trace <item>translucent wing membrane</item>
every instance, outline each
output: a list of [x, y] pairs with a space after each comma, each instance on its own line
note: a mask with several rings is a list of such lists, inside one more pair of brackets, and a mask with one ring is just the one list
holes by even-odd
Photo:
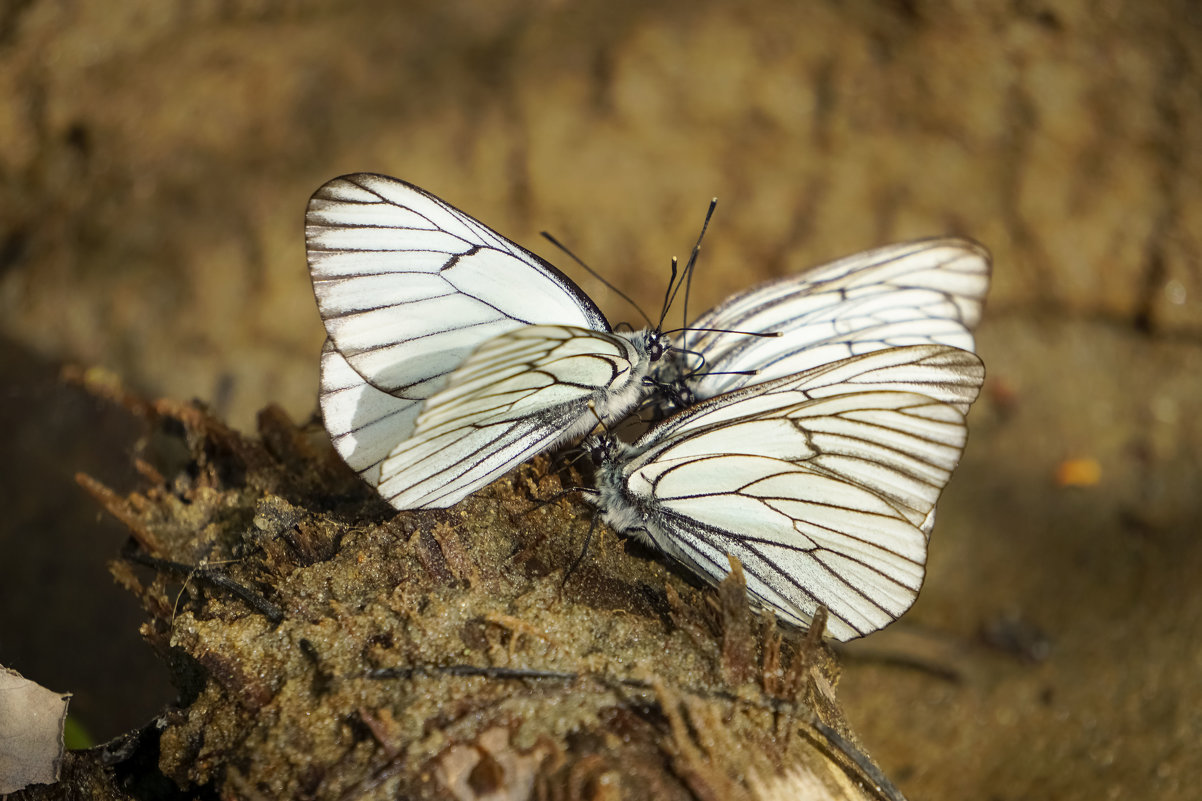
[[629, 446], [611, 440], [594, 446], [609, 454], [597, 472], [598, 501], [606, 520], [619, 529], [643, 538], [713, 583], [729, 572], [728, 553], [743, 562], [750, 595], [786, 621], [805, 627], [820, 604], [829, 609], [828, 634], [843, 641], [882, 628], [910, 607], [922, 583], [927, 539], [924, 527], [967, 439], [963, 412], [978, 394], [984, 371], [975, 355], [949, 347], [930, 345], [877, 351], [713, 398], [669, 418]]
[[[696, 397], [707, 398], [751, 384], [793, 374], [846, 357], [892, 347], [923, 344], [941, 344], [973, 351], [973, 330], [979, 321], [990, 278], [990, 255], [980, 244], [963, 239], [937, 238], [892, 245], [860, 253], [734, 296], [694, 321], [693, 329], [719, 329], [730, 333], [703, 330], [679, 335], [677, 344], [702, 354], [705, 363], [697, 375], [685, 379]], [[776, 338], [751, 337], [739, 332], [779, 333]], [[750, 371], [753, 375], [734, 375], [728, 373]]]
[[380, 465], [395, 445], [409, 437], [421, 407], [420, 401], [394, 396], [375, 388], [353, 369], [328, 339], [322, 351], [319, 401], [325, 426], [336, 450], [347, 464], [373, 486], [379, 485]]

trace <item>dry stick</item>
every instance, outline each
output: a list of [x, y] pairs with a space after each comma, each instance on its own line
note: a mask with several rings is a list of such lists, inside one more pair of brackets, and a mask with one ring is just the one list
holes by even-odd
[[190, 565], [147, 555], [127, 548], [122, 555], [128, 560], [156, 570], [180, 574], [188, 578], [206, 582], [230, 593], [239, 598], [274, 624], [284, 621], [284, 613], [280, 608], [258, 593], [238, 583], [223, 572], [207, 565]]

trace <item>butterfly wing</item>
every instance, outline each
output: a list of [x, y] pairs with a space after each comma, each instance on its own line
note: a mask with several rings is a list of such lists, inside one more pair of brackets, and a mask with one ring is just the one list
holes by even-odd
[[556, 268], [431, 194], [402, 181], [380, 175], [356, 174], [333, 179], [311, 197], [306, 214], [306, 245], [315, 296], [329, 338], [322, 357], [321, 404], [326, 426], [340, 455], [369, 482], [377, 484], [381, 460], [411, 434], [423, 401], [436, 391], [450, 374], [477, 345], [498, 334], [529, 323], [560, 323], [608, 332], [608, 324], [593, 302]]
[[333, 346], [360, 375], [378, 389], [399, 397], [422, 400], [480, 343], [507, 330], [532, 323], [559, 323], [609, 331], [605, 317], [574, 283], [550, 264], [429, 193], [407, 183], [381, 175], [358, 174], [339, 177], [322, 186], [310, 199], [306, 214], [307, 254], [318, 308]]
[[964, 415], [978, 396], [985, 377], [984, 365], [976, 354], [954, 347], [933, 344], [888, 348], [823, 364], [793, 375], [753, 385], [719, 397], [704, 400], [661, 422], [633, 445], [642, 451], [658, 443], [708, 428], [720, 428], [728, 423], [762, 411], [768, 413], [813, 399], [873, 391], [912, 392], [951, 405]]
[[[677, 346], [701, 353], [706, 361], [699, 374], [687, 380], [696, 398], [707, 398], [744, 386], [796, 373], [849, 356], [892, 347], [923, 344], [941, 344], [973, 351], [973, 330], [979, 321], [990, 278], [990, 258], [987, 249], [967, 239], [935, 238], [892, 245], [857, 254], [734, 296], [693, 322], [691, 329], [718, 329], [731, 332], [707, 331], [685, 332], [678, 336]], [[777, 333], [776, 337], [752, 337], [740, 332]], [[754, 375], [735, 375], [731, 372], [753, 371]]]
[[[923, 527], [960, 456], [967, 436], [962, 407], [976, 394], [983, 372], [975, 355], [942, 346], [916, 346], [855, 357], [796, 376], [754, 386], [700, 403], [656, 426], [633, 445], [616, 473], [603, 470], [598, 483], [623, 486], [621, 502], [637, 508], [647, 539], [714, 583], [730, 570], [726, 554], [738, 556], [744, 567], [750, 594], [786, 620], [806, 626], [820, 604], [831, 612], [827, 631], [838, 640], [852, 639], [885, 626], [911, 606], [923, 581], [927, 537]], [[904, 388], [913, 384], [933, 389], [934, 397]]]
[[325, 426], [335, 448], [344, 461], [371, 485], [378, 486], [380, 478], [380, 465], [394, 447], [410, 435], [421, 406], [420, 401], [395, 396], [377, 389], [356, 372], [328, 338], [322, 350], [319, 402]]
[[379, 493], [397, 508], [447, 507], [537, 453], [578, 435], [601, 419], [621, 419], [644, 395], [649, 359], [638, 334], [624, 336], [575, 327], [546, 325], [521, 327], [485, 342], [450, 375], [446, 386], [425, 401], [411, 436], [392, 450], [382, 464]]

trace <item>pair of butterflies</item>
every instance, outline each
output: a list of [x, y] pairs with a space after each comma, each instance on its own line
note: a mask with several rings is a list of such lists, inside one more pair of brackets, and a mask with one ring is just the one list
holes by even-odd
[[[447, 507], [536, 454], [604, 422], [614, 425], [669, 383], [696, 402], [652, 427], [632, 444], [606, 434], [585, 442], [598, 461], [595, 501], [613, 528], [642, 539], [715, 584], [729, 572], [729, 553], [743, 562], [749, 595], [787, 622], [807, 627], [820, 604], [829, 610], [827, 635], [844, 641], [882, 628], [910, 607], [921, 586], [935, 503], [964, 449], [966, 413], [983, 382], [984, 368], [972, 351], [990, 272], [989, 254], [977, 244], [959, 239], [922, 240], [868, 251], [734, 296], [673, 337], [654, 330], [614, 332], [594, 302], [553, 266], [422, 189], [385, 176], [356, 173], [329, 181], [311, 197], [306, 216], [306, 241], [315, 294], [328, 337], [321, 359], [321, 407], [328, 432], [343, 459], [398, 509]], [[682, 353], [701, 353], [704, 371], [686, 370]]]

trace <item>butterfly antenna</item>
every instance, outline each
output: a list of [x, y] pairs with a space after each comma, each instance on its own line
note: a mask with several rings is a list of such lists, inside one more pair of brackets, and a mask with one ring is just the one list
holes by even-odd
[[[703, 352], [682, 346], [673, 346], [674, 351], [690, 357], [695, 356], [699, 361], [698, 366], [692, 371], [691, 375], [700, 375], [706, 360]], [[676, 329], [682, 331], [711, 331], [721, 333], [744, 334], [748, 336], [767, 338], [781, 336], [780, 332], [765, 333], [734, 331], [719, 329]], [[758, 375], [759, 369], [705, 373], [709, 375], [729, 374], [734, 375]], [[671, 334], [677, 331], [667, 331], [666, 334]]]
[[658, 322], [655, 326], [655, 331], [662, 331], [663, 321], [674, 297], [675, 293], [674, 289], [679, 271], [678, 258], [672, 256], [670, 268], [670, 279], [665, 291], [664, 299], [662, 304]]
[[[688, 269], [685, 274], [685, 288], [684, 297], [682, 301], [682, 344], [687, 347], [688, 324], [689, 320], [688, 313], [688, 303], [691, 292], [691, 282], [693, 273], [693, 269]], [[711, 205], [711, 214], [712, 212], [712, 203]]]
[[[710, 203], [700, 232], [689, 259], [685, 266], [681, 281], [671, 293], [671, 298], [666, 302], [664, 312], [666, 314], [667, 307], [674, 298], [681, 285], [685, 285], [685, 295], [683, 303], [684, 321], [686, 333], [685, 337], [687, 345], [687, 326], [688, 318], [687, 309], [688, 297], [691, 287], [691, 278], [698, 259], [701, 245], [715, 210], [718, 198], [714, 197]], [[672, 276], [675, 278], [675, 269]]]
[[[687, 357], [695, 357], [699, 360], [698, 365], [693, 371], [694, 374], [705, 366], [705, 356], [701, 351], [690, 349], [682, 346], [680, 347], [674, 347], [673, 350]], [[673, 332], [665, 332], [668, 333], [675, 333]]]
[[696, 332], [707, 332], [725, 334], [730, 334], [760, 338], [777, 338], [784, 334], [778, 331], [765, 332], [747, 331], [734, 329], [702, 328], [685, 327], [662, 332], [666, 334], [676, 333], [678, 331], [687, 332], [691, 331]]
[[593, 277], [632, 306], [650, 327], [651, 321], [647, 314], [627, 295], [606, 279], [599, 273], [585, 263], [563, 244], [547, 231], [542, 231], [541, 235], [564, 253]]

